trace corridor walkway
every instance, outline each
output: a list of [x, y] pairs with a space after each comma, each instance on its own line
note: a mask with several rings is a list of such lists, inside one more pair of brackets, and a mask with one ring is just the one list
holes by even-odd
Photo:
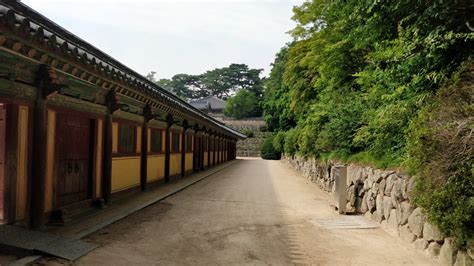
[[326, 229], [314, 222], [318, 219], [337, 217], [329, 206], [331, 198], [280, 161], [266, 161], [258, 159], [243, 159], [226, 169], [165, 200], [153, 205], [99, 231], [86, 239], [102, 246], [78, 260], [78, 264], [187, 264], [191, 265], [240, 264], [293, 264], [298, 263], [322, 265], [437, 265], [432, 260], [380, 229]]

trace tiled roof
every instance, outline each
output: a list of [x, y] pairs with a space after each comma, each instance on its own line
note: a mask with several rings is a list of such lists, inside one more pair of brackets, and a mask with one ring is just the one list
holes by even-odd
[[223, 110], [225, 106], [225, 101], [222, 100], [214, 96], [210, 96], [197, 100], [191, 101], [190, 104], [191, 105], [197, 109], [202, 110], [206, 110], [210, 108], [212, 110]]
[[224, 124], [205, 114], [200, 111], [173, 94], [160, 87], [92, 45], [68, 31], [20, 1], [10, 0], [0, 1], [0, 23], [5, 23], [14, 27], [19, 26], [22, 31], [27, 33], [32, 38], [38, 41], [47, 42], [56, 47], [60, 51], [69, 51], [78, 58], [91, 64], [95, 64], [97, 68], [112, 74], [113, 76], [139, 87], [141, 92], [163, 100], [189, 114], [207, 121], [217, 127], [239, 138], [246, 138], [243, 134], [225, 126]]

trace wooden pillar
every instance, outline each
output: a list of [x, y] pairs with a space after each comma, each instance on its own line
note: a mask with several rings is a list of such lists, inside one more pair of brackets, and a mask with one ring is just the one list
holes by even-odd
[[200, 159], [199, 161], [200, 165], [199, 169], [202, 170], [204, 170], [204, 136], [201, 136], [200, 143]]
[[141, 190], [144, 191], [146, 190], [147, 178], [147, 172], [148, 152], [148, 122], [144, 121], [142, 128], [142, 134], [141, 132], [142, 138], [141, 146], [140, 175], [140, 182]]
[[37, 97], [35, 101], [33, 113], [33, 131], [32, 168], [34, 170], [30, 176], [30, 190], [31, 194], [30, 203], [30, 209], [29, 226], [33, 228], [38, 228], [42, 226], [44, 221], [45, 199], [46, 162], [47, 152], [47, 109], [46, 105], [47, 101], [47, 96], [57, 91], [65, 85], [57, 84], [57, 76], [54, 70], [47, 65], [41, 65], [37, 73], [36, 81], [37, 87]]
[[215, 166], [217, 162], [216, 161], [216, 153], [218, 150], [217, 140], [217, 136], [215, 135], [214, 134], [214, 138], [213, 142], [214, 140], [213, 156], [213, 166]]
[[219, 158], [218, 160], [219, 164], [222, 163], [222, 153], [223, 155], [222, 150], [223, 150], [222, 147], [222, 139], [223, 138], [219, 137]]
[[103, 153], [103, 169], [102, 186], [102, 190], [103, 198], [105, 203], [109, 203], [111, 198], [112, 176], [112, 118], [112, 114], [108, 107], [108, 109], [104, 120]]
[[112, 128], [112, 116], [114, 112], [120, 108], [118, 97], [114, 90], [110, 90], [106, 97], [106, 113], [104, 121], [104, 130], [103, 157], [103, 169], [102, 188], [103, 198], [105, 203], [110, 203], [111, 198], [112, 184], [112, 143], [113, 139]]
[[165, 132], [165, 167], [164, 171], [165, 177], [165, 182], [169, 182], [170, 178], [170, 151], [171, 153], [170, 144], [170, 140], [171, 142], [170, 135], [170, 130], [173, 123], [173, 119], [171, 115], [168, 115], [167, 120], [167, 126]]
[[227, 139], [224, 139], [223, 142], [224, 146], [223, 157], [223, 162], [226, 162], [227, 160]]
[[211, 149], [210, 151], [211, 143], [211, 136], [209, 133], [207, 140], [207, 161], [208, 163], [207, 168], [210, 168], [211, 166]]
[[143, 113], [143, 122], [141, 136], [141, 145], [140, 168], [140, 183], [141, 191], [145, 191], [146, 189], [147, 182], [148, 148], [148, 123], [149, 121], [152, 117], [151, 107], [147, 104], [144, 108]]
[[33, 228], [38, 228], [43, 225], [44, 215], [45, 181], [46, 171], [46, 159], [47, 155], [46, 151], [47, 133], [46, 101], [42, 96], [42, 89], [39, 89], [38, 97], [35, 103], [34, 109], [33, 134], [33, 171], [31, 186], [32, 190], [31, 196], [30, 217], [30, 226]]
[[193, 173], [196, 173], [197, 171], [197, 160], [198, 156], [197, 141], [197, 137], [198, 129], [199, 129], [198, 125], [196, 125], [194, 130], [193, 141]]
[[186, 131], [188, 127], [188, 124], [186, 120], [183, 123], [183, 130], [182, 139], [181, 144], [182, 142], [181, 160], [181, 177], [184, 177], [185, 175], [186, 167], [185, 169], [186, 157]]
[[[3, 153], [4, 157], [3, 166], [4, 167], [3, 172], [3, 221], [6, 223], [14, 222], [16, 215], [16, 189], [17, 173], [18, 169], [17, 165], [18, 161], [18, 117], [19, 109], [17, 105], [7, 104], [8, 105], [1, 106], [3, 114], [4, 124], [4, 133], [3, 137], [0, 141], [4, 142], [4, 146]], [[29, 184], [31, 184], [32, 179], [30, 174], [30, 179]], [[30, 190], [33, 187], [29, 186]]]

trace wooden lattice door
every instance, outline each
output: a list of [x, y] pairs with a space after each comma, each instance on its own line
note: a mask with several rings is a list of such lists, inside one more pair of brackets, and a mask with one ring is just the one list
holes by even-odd
[[90, 195], [91, 173], [91, 135], [91, 130], [92, 124], [90, 119], [67, 114], [59, 114], [57, 118], [56, 153], [56, 174], [56, 207], [64, 206], [76, 202], [87, 199]]

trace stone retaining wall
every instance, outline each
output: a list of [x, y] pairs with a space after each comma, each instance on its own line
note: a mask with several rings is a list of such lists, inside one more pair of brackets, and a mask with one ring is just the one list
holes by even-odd
[[[397, 236], [416, 249], [423, 250], [429, 255], [437, 258], [442, 265], [474, 265], [474, 249], [472, 245], [465, 251], [457, 250], [452, 238], [444, 238], [437, 227], [426, 221], [426, 217], [422, 209], [415, 207], [411, 202], [410, 193], [413, 187], [413, 179], [396, 171], [381, 170], [349, 163], [347, 170], [347, 190], [346, 197], [347, 203], [346, 208], [347, 212], [359, 213], [376, 222], [381, 224], [381, 227], [393, 235]], [[325, 163], [311, 158], [307, 159], [297, 156], [283, 156], [282, 159], [298, 172], [327, 192], [334, 193], [334, 167], [337, 162], [329, 162]]]

